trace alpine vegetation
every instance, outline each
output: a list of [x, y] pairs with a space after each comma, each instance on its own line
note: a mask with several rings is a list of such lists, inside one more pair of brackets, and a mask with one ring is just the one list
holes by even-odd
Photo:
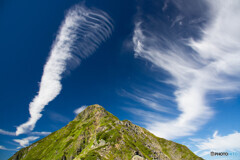
[[27, 122], [24, 123], [17, 127], [16, 135], [27, 133], [33, 130], [37, 121], [41, 118], [42, 114], [41, 113], [46, 105], [54, 99], [60, 92], [62, 88], [61, 80], [64, 73], [68, 72], [75, 67], [84, 59], [91, 55], [106, 39], [110, 37], [113, 29], [112, 21], [108, 14], [100, 10], [94, 9], [89, 9], [85, 7], [78, 5], [74, 5], [67, 13], [64, 20], [61, 25], [55, 40], [52, 46], [49, 57], [44, 67], [43, 75], [42, 76], [38, 93], [29, 105], [29, 110], [30, 116]]
[[28, 146], [28, 142], [36, 138], [32, 137], [14, 140], [24, 147], [13, 155], [9, 160], [30, 160], [34, 159], [61, 160], [101, 160], [105, 159], [132, 160], [144, 160], [146, 159], [151, 160], [155, 159], [168, 160], [178, 160], [182, 159], [189, 160], [203, 160], [185, 146], [162, 138], [157, 137], [145, 129], [134, 124], [131, 121], [127, 120], [120, 121], [116, 116], [105, 110], [102, 106], [96, 104], [87, 107], [82, 112], [78, 114], [74, 120], [61, 129], [56, 131], [44, 138]]

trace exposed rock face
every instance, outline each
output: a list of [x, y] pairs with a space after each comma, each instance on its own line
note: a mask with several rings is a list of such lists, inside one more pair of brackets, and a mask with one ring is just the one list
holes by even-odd
[[68, 125], [33, 144], [28, 147], [22, 149], [13, 155], [9, 160], [38, 160], [42, 159], [51, 160], [101, 160], [105, 159], [114, 160], [181, 160], [201, 160], [202, 158], [198, 157], [185, 146], [165, 139], [156, 137], [145, 129], [133, 124], [127, 120], [121, 121], [102, 107], [98, 105], [93, 105], [88, 107], [82, 112], [72, 121]]
[[144, 160], [144, 158], [140, 156], [136, 155], [134, 156], [133, 156], [132, 160]]

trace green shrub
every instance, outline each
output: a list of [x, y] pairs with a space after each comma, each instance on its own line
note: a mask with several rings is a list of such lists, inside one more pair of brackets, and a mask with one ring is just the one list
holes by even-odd
[[84, 160], [94, 160], [101, 159], [101, 157], [98, 153], [94, 151], [89, 151], [91, 152], [88, 152], [86, 156], [83, 158], [81, 159]]

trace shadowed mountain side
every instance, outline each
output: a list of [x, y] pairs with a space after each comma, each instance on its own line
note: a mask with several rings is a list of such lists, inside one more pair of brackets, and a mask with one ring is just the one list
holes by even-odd
[[117, 117], [108, 112], [100, 105], [91, 105], [77, 115], [77, 117], [67, 125], [59, 130], [38, 141], [27, 147], [22, 149], [14, 154], [9, 160], [103, 160], [107, 159], [112, 160], [142, 160], [146, 159], [163, 160], [201, 160], [203, 159], [197, 156], [185, 146], [180, 144], [157, 137], [145, 129], [133, 124], [127, 120], [120, 121]]

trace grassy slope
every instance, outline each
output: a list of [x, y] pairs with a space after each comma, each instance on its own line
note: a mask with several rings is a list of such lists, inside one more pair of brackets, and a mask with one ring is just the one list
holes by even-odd
[[46, 160], [59, 160], [64, 158], [68, 159], [83, 160], [106, 159], [131, 159], [136, 152], [147, 159], [152, 159], [156, 151], [165, 156], [165, 159], [200, 159], [185, 146], [180, 144], [157, 137], [146, 130], [127, 121], [119, 121], [117, 117], [114, 116], [99, 105], [90, 106], [81, 113], [72, 121], [68, 125], [44, 138], [29, 146], [20, 150], [12, 157], [9, 160], [21, 159], [26, 160], [39, 160], [37, 159]]

